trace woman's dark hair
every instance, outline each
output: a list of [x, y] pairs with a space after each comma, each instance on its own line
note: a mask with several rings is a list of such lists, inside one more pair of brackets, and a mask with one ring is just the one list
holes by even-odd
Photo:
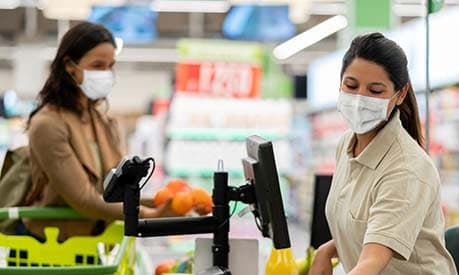
[[402, 104], [398, 106], [400, 113], [400, 118], [403, 126], [413, 139], [415, 139], [420, 146], [423, 147], [423, 139], [420, 122], [418, 108], [414, 92], [411, 85], [407, 65], [408, 64], [406, 56], [402, 48], [393, 41], [385, 37], [380, 33], [372, 33], [356, 37], [352, 42], [343, 59], [341, 73], [341, 80], [345, 71], [355, 58], [361, 58], [375, 63], [383, 67], [388, 74], [395, 87], [395, 92], [400, 90], [406, 85], [410, 85], [407, 94]]
[[32, 117], [42, 108], [47, 104], [72, 111], [79, 115], [83, 113], [83, 107], [80, 102], [79, 97], [80, 97], [79, 88], [73, 78], [65, 69], [67, 62], [73, 62], [77, 65], [81, 58], [89, 51], [102, 43], [109, 43], [116, 47], [115, 41], [110, 31], [101, 25], [91, 23], [87, 22], [83, 22], [71, 28], [63, 37], [61, 41], [55, 57], [51, 65], [49, 76], [38, 95], [37, 101], [37, 108], [29, 115], [29, 124]]

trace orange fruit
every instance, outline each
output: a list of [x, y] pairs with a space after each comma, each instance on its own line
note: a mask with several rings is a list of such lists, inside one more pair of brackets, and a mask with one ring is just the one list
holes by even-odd
[[191, 187], [189, 186], [187, 182], [181, 179], [172, 179], [174, 180], [170, 180], [166, 186], [166, 188], [170, 190], [172, 193], [174, 195], [180, 192], [186, 192], [191, 191]]
[[186, 214], [191, 210], [193, 206], [193, 201], [190, 192], [179, 192], [174, 196], [171, 204], [171, 208], [173, 211], [179, 215], [184, 215]]
[[155, 270], [155, 275], [162, 275], [168, 273], [169, 273], [172, 268], [176, 263], [176, 261], [174, 260], [167, 260], [160, 262], [157, 266]]
[[205, 215], [211, 212], [212, 210], [213, 203], [211, 195], [204, 189], [202, 188], [195, 188], [191, 191], [191, 195], [193, 202], [193, 206], [197, 213], [201, 215]]
[[173, 197], [173, 193], [167, 188], [163, 188], [157, 192], [154, 197], [153, 202], [156, 207], [160, 206], [166, 202], [168, 200]]

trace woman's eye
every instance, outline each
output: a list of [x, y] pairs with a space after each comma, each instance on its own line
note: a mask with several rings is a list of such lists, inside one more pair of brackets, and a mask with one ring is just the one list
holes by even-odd
[[375, 94], [379, 94], [383, 93], [383, 91], [375, 90], [370, 90], [371, 93]]
[[359, 87], [356, 86], [350, 85], [349, 85], [344, 85], [349, 89], [353, 90]]
[[104, 70], [105, 68], [105, 64], [101, 63], [95, 63], [90, 65], [92, 69], [97, 70]]

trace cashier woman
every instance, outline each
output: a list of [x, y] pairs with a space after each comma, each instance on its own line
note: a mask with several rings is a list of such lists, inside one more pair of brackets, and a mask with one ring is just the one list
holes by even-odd
[[[104, 202], [102, 197], [104, 177], [110, 169], [116, 166], [121, 159], [120, 142], [114, 122], [100, 105], [109, 94], [115, 81], [114, 69], [116, 44], [111, 33], [103, 26], [85, 22], [70, 29], [63, 37], [51, 66], [50, 73], [44, 86], [39, 93], [37, 109], [30, 115], [28, 127], [33, 186], [28, 196], [33, 206], [69, 206], [88, 218], [84, 220], [23, 220], [27, 233], [41, 240], [44, 236], [43, 230], [45, 226], [54, 226], [60, 229], [59, 239], [63, 240], [74, 235], [87, 235], [100, 233], [107, 222], [116, 219], [123, 219], [122, 203], [109, 204]], [[172, 215], [167, 203], [162, 209], [141, 206], [139, 215], [143, 218], [151, 218]]]
[[333, 239], [319, 247], [309, 275], [332, 275], [331, 258], [337, 257], [348, 275], [450, 275], [457, 274], [453, 260], [445, 247], [444, 234], [445, 226], [440, 204], [440, 182], [438, 173], [432, 161], [423, 148], [423, 142], [417, 104], [408, 73], [407, 59], [403, 51], [397, 44], [378, 33], [372, 33], [354, 38], [343, 59], [341, 73], [341, 81], [337, 108], [348, 123], [352, 131], [347, 132], [340, 140], [336, 153], [337, 164], [326, 206], [326, 215]]

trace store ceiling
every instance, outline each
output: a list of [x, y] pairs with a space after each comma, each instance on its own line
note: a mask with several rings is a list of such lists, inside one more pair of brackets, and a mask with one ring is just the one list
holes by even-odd
[[[222, 38], [221, 29], [226, 13], [200, 13], [178, 12], [159, 12], [157, 24], [157, 29], [160, 39], [156, 40], [153, 44], [141, 46], [141, 51], [128, 46], [119, 57], [120, 62], [161, 63], [172, 63], [176, 61], [175, 46], [177, 39], [184, 37], [209, 38]], [[0, 59], [11, 59], [11, 47], [22, 43], [37, 42], [49, 44], [51, 53], [56, 45], [58, 29], [58, 21], [46, 18], [42, 10], [36, 7], [43, 8], [43, 0], [1, 0], [0, 5], [0, 45]], [[301, 32], [337, 14], [345, 14], [346, 4], [344, 0], [312, 0], [309, 6], [310, 16], [305, 23], [297, 25], [297, 31]], [[299, 67], [304, 69], [311, 60], [336, 49], [336, 34], [328, 38], [301, 52], [293, 57], [283, 62], [294, 68]], [[394, 13], [398, 18], [400, 23], [422, 15], [424, 9], [423, 4], [425, 0], [394, 0]], [[172, 0], [158, 0], [154, 1], [132, 0], [123, 2], [138, 3], [144, 3], [148, 2], [152, 4], [165, 3]], [[446, 6], [453, 5], [459, 5], [459, 0], [445, 0]], [[14, 3], [19, 3], [19, 7], [12, 9], [1, 9], [7, 6], [14, 7]], [[215, 2], [229, 2], [225, 0], [205, 0]], [[48, 3], [61, 2], [62, 0], [47, 1]], [[92, 2], [100, 2], [104, 0], [84, 0]], [[173, 0], [185, 2], [190, 0]], [[76, 21], [71, 21], [70, 25], [75, 24]], [[203, 2], [202, 0], [192, 0], [194, 1]], [[295, 0], [281, 0], [285, 1], [297, 1]]]

